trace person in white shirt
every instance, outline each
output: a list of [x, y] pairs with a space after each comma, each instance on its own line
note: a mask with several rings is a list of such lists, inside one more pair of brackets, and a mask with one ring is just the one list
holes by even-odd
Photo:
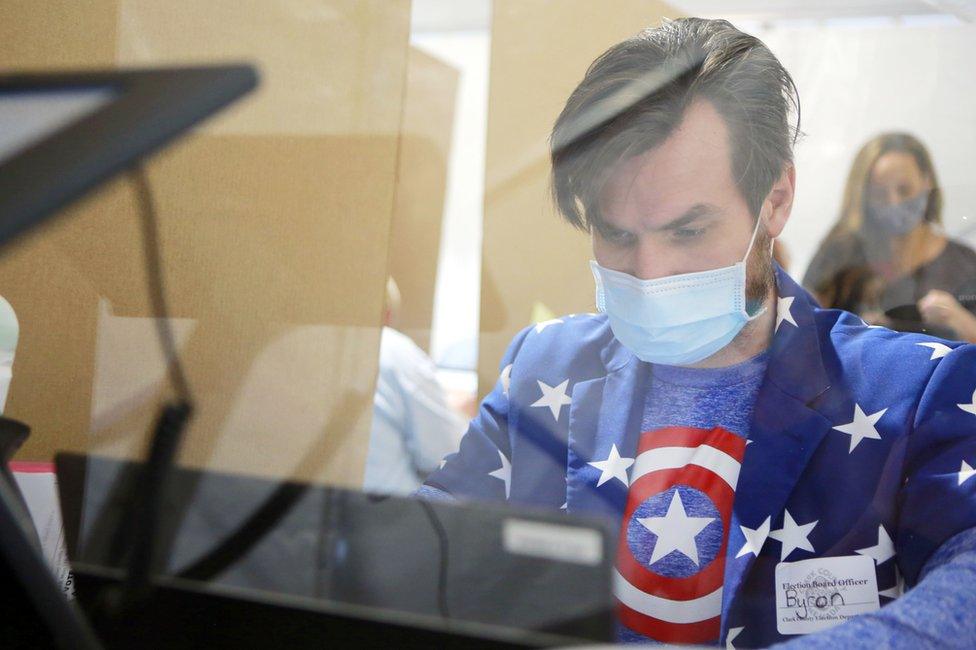
[[448, 404], [435, 372], [436, 366], [429, 356], [408, 337], [394, 328], [401, 296], [394, 280], [389, 278], [387, 284], [387, 306], [381, 338], [378, 376], [373, 405], [373, 418], [363, 487], [364, 491], [388, 494], [410, 494], [420, 487], [428, 473], [435, 469], [442, 458], [458, 449], [459, 441], [467, 425]]

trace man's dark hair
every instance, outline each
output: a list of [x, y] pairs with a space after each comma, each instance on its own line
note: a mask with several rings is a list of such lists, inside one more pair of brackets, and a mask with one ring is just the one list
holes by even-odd
[[[729, 130], [732, 173], [753, 216], [758, 216], [762, 202], [792, 157], [792, 150], [799, 131], [799, 98], [793, 79], [767, 47], [758, 39], [742, 32], [725, 20], [685, 18], [665, 21], [659, 28], [649, 28], [610, 48], [592, 63], [558, 118], [551, 133], [552, 193], [558, 209], [571, 224], [585, 231], [602, 224], [598, 201], [601, 188], [618, 162], [649, 150], [664, 142], [680, 122], [690, 103], [701, 98], [710, 101], [723, 117]], [[791, 114], [796, 113], [796, 125], [791, 124]]]

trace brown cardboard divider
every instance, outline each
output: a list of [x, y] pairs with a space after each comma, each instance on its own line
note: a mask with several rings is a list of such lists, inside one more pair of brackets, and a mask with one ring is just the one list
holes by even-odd
[[[336, 137], [296, 138], [200, 135], [163, 154], [148, 167], [159, 213], [164, 276], [172, 319], [191, 323], [180, 352], [199, 403], [181, 461], [193, 465], [259, 473], [283, 471], [297, 463], [295, 456], [324, 426], [332, 396], [350, 388], [360, 394], [358, 424], [348, 435], [366, 437], [382, 300], [387, 222], [379, 217], [392, 203], [390, 194], [375, 191], [383, 175], [380, 161], [392, 159], [397, 140], [389, 137]], [[19, 314], [24, 335], [16, 361], [10, 412], [34, 425], [34, 435], [21, 454], [44, 459], [60, 447], [81, 451], [105, 439], [129, 441], [107, 449], [137, 455], [160, 401], [166, 394], [163, 366], [148, 305], [139, 219], [128, 182], [120, 180], [37, 236], [20, 244], [10, 260], [0, 258], [3, 291]], [[144, 384], [147, 377], [156, 377], [155, 391], [143, 386], [140, 405], [129, 404], [124, 417], [104, 426], [105, 402], [128, 386]], [[90, 398], [57, 403], [66, 393], [35, 389], [69, 377], [73, 393], [100, 388]], [[66, 339], [44, 336], [54, 325], [64, 334], [83, 323], [84, 327]], [[37, 355], [36, 334], [57, 352]], [[274, 183], [267, 182], [284, 166], [293, 170]], [[294, 412], [274, 408], [283, 400], [293, 404]], [[285, 356], [292, 360], [290, 369], [280, 367]], [[354, 465], [347, 457], [336, 469]], [[57, 417], [37, 419], [44, 412]]]
[[[409, 31], [409, 3], [401, 0], [296, 0], [262, 3], [120, 0], [95, 0], [76, 10], [52, 0], [0, 4], [0, 68], [33, 69], [163, 65], [250, 60], [262, 71], [262, 84], [255, 96], [154, 157], [146, 168], [158, 210], [164, 276], [173, 325], [198, 406], [179, 461], [190, 466], [360, 486], [370, 423], [394, 199]], [[129, 182], [121, 177], [73, 206], [48, 226], [0, 252], [0, 292], [15, 308], [22, 327], [6, 414], [29, 423], [34, 431], [17, 458], [47, 461], [57, 449], [142, 457], [152, 416], [169, 393], [148, 297], [138, 210]]]

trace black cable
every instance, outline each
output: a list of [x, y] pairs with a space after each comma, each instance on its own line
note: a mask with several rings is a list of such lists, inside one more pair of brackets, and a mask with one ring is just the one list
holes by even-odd
[[217, 547], [180, 572], [177, 577], [200, 581], [207, 581], [217, 576], [244, 557], [258, 542], [284, 518], [303, 495], [307, 492], [308, 486], [303, 484], [285, 483], [277, 488], [241, 526]]
[[129, 514], [123, 521], [130, 526], [132, 533], [124, 597], [121, 605], [128, 606], [142, 600], [148, 595], [153, 562], [156, 551], [156, 539], [159, 521], [163, 505], [163, 486], [177, 454], [183, 431], [191, 413], [189, 405], [184, 402], [167, 404], [159, 415], [152, 440], [149, 456], [142, 470], [139, 482], [131, 500]]
[[193, 402], [190, 389], [180, 360], [175, 339], [168, 317], [169, 312], [164, 288], [156, 206], [149, 184], [147, 175], [142, 165], [138, 165], [131, 170], [130, 175], [134, 185], [139, 206], [143, 233], [144, 258], [146, 264], [147, 282], [160, 344], [163, 349], [169, 375], [178, 398], [192, 407]]
[[450, 618], [447, 595], [447, 581], [449, 565], [448, 544], [448, 537], [446, 532], [431, 504], [422, 498], [418, 498], [417, 501], [425, 512], [438, 537], [439, 555], [438, 583], [437, 590], [438, 608], [442, 617], [446, 619]]
[[160, 344], [163, 350], [168, 373], [178, 398], [163, 405], [157, 420], [150, 443], [148, 456], [122, 522], [122, 532], [131, 531], [130, 555], [128, 559], [128, 571], [120, 599], [113, 604], [121, 610], [140, 605], [150, 592], [150, 580], [156, 552], [156, 536], [163, 503], [163, 486], [178, 453], [184, 429], [193, 411], [191, 392], [177, 352], [176, 342], [170, 325], [163, 280], [156, 208], [145, 170], [140, 164], [129, 170], [135, 188], [143, 230], [144, 259], [146, 264], [147, 282]]

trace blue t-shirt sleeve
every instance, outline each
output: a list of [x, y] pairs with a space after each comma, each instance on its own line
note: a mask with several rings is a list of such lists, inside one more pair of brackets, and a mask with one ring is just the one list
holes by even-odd
[[443, 502], [455, 502], [458, 500], [447, 492], [441, 489], [428, 485], [423, 485], [414, 492], [413, 496], [430, 501]]

